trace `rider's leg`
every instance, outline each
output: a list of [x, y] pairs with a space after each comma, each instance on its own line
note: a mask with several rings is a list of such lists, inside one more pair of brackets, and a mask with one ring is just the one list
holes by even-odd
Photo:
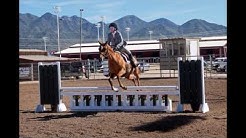
[[130, 61], [133, 66], [133, 67], [137, 67], [138, 65], [137, 61], [133, 56], [130, 50], [126, 49], [125, 47], [121, 47], [120, 51], [123, 52], [127, 53], [129, 57]]

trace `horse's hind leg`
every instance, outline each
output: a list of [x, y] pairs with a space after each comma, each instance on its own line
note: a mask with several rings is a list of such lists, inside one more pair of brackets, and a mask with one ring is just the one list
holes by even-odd
[[132, 79], [133, 82], [136, 87], [137, 85], [135, 79]]
[[[140, 86], [140, 81], [139, 70], [136, 69], [134, 72], [134, 75], [135, 77], [133, 81], [134, 81], [135, 86]], [[141, 91], [141, 89], [140, 89], [136, 91]]]
[[137, 81], [137, 82], [136, 86], [140, 86], [140, 78], [138, 74], [137, 75], [135, 74], [136, 75], [135, 82]]
[[120, 82], [120, 77], [118, 75], [117, 78], [119, 84], [122, 89], [127, 90], [127, 87], [123, 85], [121, 81]]
[[137, 81], [137, 86], [140, 86], [140, 72], [139, 68], [136, 68], [134, 72], [134, 75], [136, 80], [134, 81]]
[[135, 78], [134, 78], [130, 80], [134, 81], [133, 82], [135, 86], [139, 86], [139, 80]]

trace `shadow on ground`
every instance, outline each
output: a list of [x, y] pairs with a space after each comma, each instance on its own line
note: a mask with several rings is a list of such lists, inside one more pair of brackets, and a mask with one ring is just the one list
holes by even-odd
[[68, 114], [68, 113], [63, 114], [59, 114], [55, 113], [50, 115], [51, 114], [50, 113], [54, 113], [52, 112], [44, 112], [40, 114], [44, 114], [49, 113], [50, 114], [48, 115], [40, 117], [31, 118], [31, 120], [44, 121], [49, 121], [53, 119], [60, 119], [67, 118], [82, 117], [86, 117], [92, 115], [90, 116], [94, 116], [98, 113], [96, 112], [72, 112]]
[[139, 126], [133, 127], [130, 128], [131, 131], [144, 131], [148, 132], [159, 131], [166, 132], [171, 131], [178, 128], [178, 127], [189, 124], [196, 120], [205, 120], [205, 117], [196, 116], [182, 115], [176, 115], [174, 116], [168, 116], [156, 121], [145, 124]]

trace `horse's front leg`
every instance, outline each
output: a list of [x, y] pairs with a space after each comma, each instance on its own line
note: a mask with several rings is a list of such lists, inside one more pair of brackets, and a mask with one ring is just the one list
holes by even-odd
[[112, 90], [116, 92], [120, 91], [119, 90], [119, 89], [114, 87], [113, 84], [112, 80], [114, 77], [114, 75], [110, 75], [110, 78], [108, 80], [110, 84]]
[[117, 78], [119, 84], [122, 89], [127, 90], [127, 87], [123, 85], [121, 81], [120, 82], [120, 77], [118, 75]]

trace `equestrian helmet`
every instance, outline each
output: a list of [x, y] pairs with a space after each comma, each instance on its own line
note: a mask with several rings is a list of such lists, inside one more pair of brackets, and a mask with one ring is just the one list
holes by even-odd
[[117, 24], [115, 23], [110, 23], [109, 28], [112, 27], [114, 27], [117, 31], [118, 29]]

